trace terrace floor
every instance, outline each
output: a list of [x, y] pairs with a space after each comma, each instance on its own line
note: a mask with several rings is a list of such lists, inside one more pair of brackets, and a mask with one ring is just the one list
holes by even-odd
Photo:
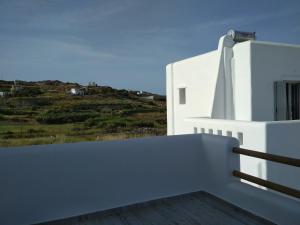
[[91, 214], [62, 220], [53, 222], [43, 223], [43, 225], [180, 225], [251, 225], [271, 225], [272, 223], [248, 212], [238, 207], [205, 192], [197, 192], [193, 193], [142, 203]]

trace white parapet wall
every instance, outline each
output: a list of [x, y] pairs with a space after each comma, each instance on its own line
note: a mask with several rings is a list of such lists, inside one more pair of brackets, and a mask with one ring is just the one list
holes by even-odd
[[238, 141], [234, 138], [202, 134], [195, 135], [179, 135], [175, 136], [135, 139], [120, 141], [82, 143], [5, 148], [0, 148], [0, 225], [26, 225], [70, 217], [166, 197], [197, 191], [206, 191], [260, 216], [279, 224], [298, 224], [300, 212], [300, 201], [296, 199], [270, 191], [260, 189], [243, 183], [232, 175], [232, 170], [239, 170], [239, 156], [231, 152], [232, 148], [238, 146]]
[[[163, 137], [136, 139], [121, 141], [113, 141], [35, 146], [8, 148], [0, 148], [0, 225], [20, 225], [31, 224], [79, 215], [164, 197], [202, 190], [210, 184], [210, 180], [205, 179], [205, 173], [209, 172], [207, 163], [216, 160], [224, 161], [223, 157], [227, 150], [238, 143], [234, 139], [219, 138], [197, 135], [187, 135], [175, 137]], [[216, 182], [225, 182], [229, 177], [228, 173], [224, 178], [223, 173], [226, 163], [217, 164], [210, 176], [216, 176]], [[206, 151], [217, 157], [211, 157], [204, 161]], [[218, 156], [208, 149], [225, 153]]]
[[[224, 120], [201, 118], [191, 118], [185, 120], [186, 128], [177, 134], [202, 133], [233, 137], [238, 139], [242, 148], [263, 152], [300, 159], [300, 144], [299, 139], [300, 121], [283, 121], [261, 122], [254, 122], [230, 120]], [[300, 179], [295, 179], [295, 177], [300, 177], [300, 169], [296, 167], [292, 167], [259, 159], [241, 155], [240, 162], [241, 171], [257, 177], [286, 185], [300, 190]]]

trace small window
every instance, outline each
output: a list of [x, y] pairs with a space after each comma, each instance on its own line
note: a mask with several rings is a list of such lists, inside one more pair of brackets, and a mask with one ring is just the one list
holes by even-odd
[[275, 102], [275, 120], [299, 120], [300, 118], [300, 81], [276, 81], [274, 87], [275, 93], [274, 98], [275, 96], [274, 104]]
[[179, 88], [179, 104], [186, 104], [186, 88]]
[[209, 134], [213, 134], [213, 129], [209, 129], [208, 132]]
[[205, 133], [205, 128], [201, 128], [201, 133]]
[[221, 136], [222, 136], [222, 130], [217, 130], [217, 134]]

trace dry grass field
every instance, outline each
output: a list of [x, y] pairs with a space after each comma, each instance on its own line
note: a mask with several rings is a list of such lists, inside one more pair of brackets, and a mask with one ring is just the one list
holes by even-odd
[[[89, 141], [109, 140], [149, 136], [166, 135], [166, 104], [163, 96], [153, 95], [155, 100], [146, 100], [136, 92], [132, 91], [114, 89], [110, 87], [97, 86], [93, 87], [85, 87], [85, 94], [82, 96], [74, 96], [69, 93], [70, 88], [83, 88], [79, 84], [71, 83], [65, 83], [58, 81], [45, 81], [41, 82], [19, 82], [21, 89], [18, 93], [0, 98], [0, 147], [59, 143]], [[0, 91], [9, 91], [14, 82], [4, 81], [0, 81]], [[152, 93], [145, 93], [149, 96]]]

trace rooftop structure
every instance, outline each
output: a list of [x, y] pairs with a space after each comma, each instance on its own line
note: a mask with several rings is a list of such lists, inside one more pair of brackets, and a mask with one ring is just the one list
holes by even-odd
[[[239, 139], [241, 147], [268, 153], [300, 158], [300, 143], [299, 139], [300, 127], [300, 45], [294, 45], [261, 41], [256, 40], [255, 33], [232, 31], [220, 38], [217, 50], [167, 65], [167, 91], [168, 135], [198, 133], [204, 133], [234, 137]], [[275, 169], [273, 163], [269, 163], [259, 159], [252, 159], [242, 155], [241, 160], [241, 170], [250, 174], [264, 179], [268, 178], [291, 186], [300, 189], [300, 179], [293, 179], [300, 176], [300, 171], [282, 166], [280, 170]]]

